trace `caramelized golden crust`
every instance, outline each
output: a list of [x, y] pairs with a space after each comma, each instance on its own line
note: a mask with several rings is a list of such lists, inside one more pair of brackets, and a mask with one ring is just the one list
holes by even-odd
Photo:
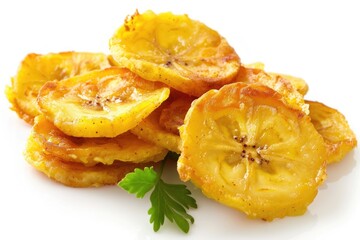
[[170, 90], [162, 84], [154, 82], [146, 81], [135, 74], [124, 68], [112, 68], [94, 71], [78, 76], [73, 77], [59, 82], [55, 81], [48, 82], [41, 88], [38, 98], [38, 102], [41, 112], [63, 132], [68, 135], [78, 137], [114, 137], [129, 130], [134, 127], [145, 118], [153, 111], [164, 101], [168, 98]]
[[173, 152], [180, 153], [179, 145], [181, 140], [179, 136], [179, 127], [183, 124], [185, 116], [187, 112], [190, 107], [192, 102], [195, 98], [191, 96], [184, 94], [173, 89], [171, 89], [171, 93], [169, 98], [157, 109], [148, 117], [142, 121], [139, 125], [132, 129], [130, 131], [136, 135], [140, 138], [153, 143], [158, 146], [163, 147]]
[[[5, 90], [5, 94], [8, 100], [11, 104], [10, 110], [11, 108], [11, 110], [16, 112], [19, 118], [23, 119], [26, 122], [31, 125], [34, 123], [34, 116], [32, 115], [27, 114], [23, 109], [18, 103], [19, 99], [18, 101], [16, 94], [14, 92], [12, 87], [8, 86], [6, 86]], [[29, 101], [33, 109], [38, 109], [37, 104], [35, 105], [32, 104], [32, 101]]]
[[136, 168], [142, 168], [152, 165], [156, 163], [144, 163], [140, 164], [119, 162], [109, 165], [98, 164], [94, 166], [87, 167], [80, 163], [68, 162], [63, 161], [61, 158], [52, 155], [45, 152], [34, 138], [30, 135], [25, 153], [25, 158], [29, 164], [52, 179], [65, 185], [72, 187], [99, 187], [105, 185], [110, 185], [117, 184], [127, 173], [131, 172]]
[[137, 163], [146, 162], [155, 162], [163, 160], [168, 151], [166, 149], [144, 141], [129, 132], [124, 133], [114, 138], [85, 138], [73, 137], [66, 135], [58, 129], [50, 122], [46, 120], [44, 116], [40, 115], [35, 118], [35, 123], [32, 129], [33, 138], [42, 146], [45, 152], [53, 156], [60, 158], [64, 161], [77, 162], [82, 163], [87, 166], [93, 166], [99, 163], [107, 165], [113, 164], [116, 161]]
[[238, 82], [262, 84], [266, 86], [271, 88], [281, 94], [283, 97], [291, 107], [296, 108], [308, 113], [308, 106], [303, 99], [303, 95], [299, 93], [289, 80], [285, 78], [278, 74], [269, 74], [259, 68], [250, 68], [242, 66], [239, 71], [236, 80]]
[[137, 12], [132, 16], [126, 19], [124, 25], [118, 29], [110, 41], [110, 49], [113, 57], [119, 64], [128, 68], [145, 79], [152, 81], [160, 81], [175, 89], [190, 95], [199, 96], [210, 89], [217, 88], [232, 81], [236, 74], [240, 66], [240, 59], [234, 50], [225, 39], [216, 32], [200, 22], [191, 19], [186, 15], [175, 15], [169, 12], [157, 14], [151, 11], [140, 14]]
[[357, 140], [355, 134], [351, 129], [343, 114], [337, 110], [327, 106], [323, 103], [311, 101], [306, 101], [307, 104], [309, 104], [310, 114], [311, 120], [314, 125], [316, 129], [322, 136], [326, 144], [328, 153], [328, 157], [327, 162], [330, 163], [338, 162], [342, 160], [348, 152], [355, 148], [357, 144]]
[[33, 125], [33, 118], [40, 113], [36, 100], [39, 90], [46, 82], [55, 80], [58, 81], [77, 75], [94, 70], [110, 67], [110, 64], [106, 55], [101, 53], [71, 52], [63, 52], [59, 53], [52, 53], [43, 55], [32, 53], [27, 55], [21, 63], [16, 76], [11, 79], [11, 87], [7, 87], [6, 94], [9, 101], [12, 105], [12, 110], [17, 111], [18, 116], [27, 122]]
[[161, 113], [159, 119], [159, 123], [161, 127], [174, 134], [179, 135], [179, 128], [182, 124], [183, 126], [185, 116], [195, 98], [188, 95], [182, 94], [182, 96], [178, 96], [178, 98], [173, 99], [169, 99], [167, 104], [162, 108]]
[[275, 77], [279, 76], [280, 78], [285, 79], [290, 82], [291, 85], [303, 96], [305, 96], [309, 89], [309, 87], [305, 80], [299, 77], [292, 76], [292, 75], [277, 73], [268, 73], [271, 75]]
[[242, 211], [251, 217], [269, 220], [286, 216], [303, 214], [316, 195], [318, 186], [324, 181], [326, 157], [325, 143], [310, 121], [310, 117], [300, 110], [293, 108], [283, 100], [283, 96], [270, 88], [263, 85], [239, 83], [235, 83], [224, 86], [219, 90], [210, 90], [194, 102], [186, 115], [184, 124], [180, 129], [180, 135], [182, 140], [181, 149], [182, 153], [178, 161], [178, 170], [180, 177], [183, 181], [190, 180], [202, 190], [205, 195], [219, 202]]
[[130, 131], [132, 133], [139, 137], [139, 138], [152, 143], [156, 145], [177, 153], [180, 153], [179, 146], [181, 140], [178, 134], [172, 133], [174, 132], [169, 131], [160, 125], [160, 119], [161, 113], [163, 109], [163, 106], [161, 106], [153, 112], [146, 118]]
[[[301, 95], [305, 96], [308, 91], [309, 88], [308, 85], [304, 79], [290, 75], [286, 74], [270, 72], [268, 72], [266, 73], [270, 75], [273, 76], [271, 77], [276, 79], [278, 77], [285, 79], [290, 82], [290, 83], [296, 91], [297, 90]], [[264, 70], [265, 66], [264, 63], [260, 62], [257, 62], [249, 64], [244, 64], [243, 67], [247, 69], [253, 69]]]

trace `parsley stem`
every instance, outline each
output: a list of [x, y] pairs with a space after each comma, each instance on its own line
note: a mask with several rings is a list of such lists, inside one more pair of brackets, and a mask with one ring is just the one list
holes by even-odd
[[164, 167], [166, 163], [167, 159], [166, 158], [161, 162], [160, 169], [158, 175], [158, 179], [160, 179], [162, 175], [164, 168]]
[[158, 181], [161, 177], [165, 166], [167, 160], [172, 159], [177, 160], [179, 158], [179, 154], [178, 154], [174, 152], [169, 151], [163, 160], [162, 160], [160, 168], [158, 175]]
[[152, 223], [154, 231], [158, 231], [159, 229], [164, 223], [165, 218], [176, 224], [182, 231], [186, 233], [189, 231], [190, 225], [194, 222], [194, 218], [186, 212], [188, 208], [197, 208], [196, 200], [190, 196], [191, 193], [184, 184], [171, 184], [164, 182], [161, 178], [167, 160], [178, 159], [179, 155], [170, 151], [160, 164], [159, 171], [156, 172], [153, 167], [146, 167], [142, 170], [137, 168], [132, 173], [128, 173], [122, 181], [117, 185], [130, 193], [135, 194], [137, 198], [143, 198], [145, 194], [152, 190], [150, 197], [151, 207], [148, 211], [150, 218], [150, 223]]

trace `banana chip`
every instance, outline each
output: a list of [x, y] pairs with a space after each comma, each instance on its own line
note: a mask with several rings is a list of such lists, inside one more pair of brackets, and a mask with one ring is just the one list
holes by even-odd
[[309, 117], [301, 111], [290, 107], [282, 98], [280, 94], [263, 85], [237, 83], [227, 85], [218, 90], [211, 90], [195, 101], [186, 116], [184, 125], [179, 129], [182, 142], [181, 148], [182, 152], [178, 162], [178, 170], [181, 180], [185, 181], [190, 180], [196, 185], [200, 187], [205, 195], [224, 204], [242, 211], [251, 217], [269, 220], [286, 216], [303, 214], [316, 195], [318, 186], [324, 181], [325, 173], [326, 150], [324, 141], [312, 124]]
[[191, 104], [195, 98], [189, 96], [184, 94], [181, 95], [183, 96], [179, 96], [171, 101], [168, 105], [163, 107], [159, 118], [159, 122], [160, 126], [161, 126], [168, 131], [174, 134], [179, 135], [179, 128], [182, 124], [183, 126], [185, 116], [191, 105]]
[[73, 77], [59, 82], [55, 81], [48, 82], [41, 88], [38, 98], [38, 103], [41, 111], [54, 125], [67, 135], [78, 137], [115, 137], [133, 128], [145, 118], [153, 111], [164, 101], [168, 98], [170, 90], [159, 83], [147, 81], [142, 79], [135, 74], [124, 68], [109, 68], [107, 69], [94, 71], [78, 76]]
[[113, 164], [116, 161], [137, 163], [146, 162], [155, 162], [163, 160], [168, 151], [161, 147], [143, 141], [129, 132], [124, 133], [114, 138], [83, 138], [73, 137], [66, 135], [58, 129], [43, 116], [40, 115], [35, 118], [35, 123], [32, 129], [33, 138], [40, 143], [44, 150], [44, 151], [53, 156], [60, 158], [64, 161], [77, 162], [83, 163], [87, 166], [92, 166], [101, 163], [107, 165]]
[[6, 94], [12, 105], [12, 109], [16, 112], [20, 118], [31, 124], [33, 123], [34, 117], [40, 114], [36, 100], [39, 90], [46, 82], [54, 80], [60, 80], [94, 70], [110, 67], [110, 64], [106, 55], [101, 53], [69, 52], [62, 52], [60, 53], [53, 53], [44, 55], [36, 54], [28, 54], [22, 62], [15, 77], [12, 78], [11, 83], [11, 87], [7, 87]]
[[316, 129], [323, 137], [327, 147], [328, 153], [328, 157], [327, 162], [330, 163], [338, 162], [342, 160], [348, 152], [350, 152], [357, 144], [356, 136], [350, 127], [343, 114], [342, 114], [337, 110], [329, 107], [319, 102], [309, 101], [305, 101], [309, 104], [310, 114], [311, 120], [314, 125]]
[[34, 168], [48, 176], [48, 177], [65, 185], [73, 187], [99, 187], [105, 185], [112, 185], [118, 183], [127, 173], [131, 172], [136, 168], [142, 168], [152, 165], [156, 163], [146, 163], [140, 164], [119, 162], [109, 165], [98, 164], [91, 167], [87, 167], [80, 163], [66, 162], [60, 158], [44, 152], [38, 142], [30, 135], [25, 153], [25, 158], [28, 163], [31, 164]]
[[277, 74], [269, 74], [260, 68], [255, 68], [241, 67], [238, 73], [237, 78], [237, 82], [241, 82], [253, 84], [253, 83], [258, 84], [262, 84], [267, 86], [271, 88], [281, 94], [287, 102], [290, 105], [294, 108], [299, 109], [308, 114], [309, 113], [308, 106], [305, 102], [302, 94], [299, 93], [289, 80], [286, 79]]
[[156, 15], [153, 11], [148, 11], [142, 14], [136, 13], [132, 16], [126, 19], [124, 25], [118, 29], [110, 41], [110, 49], [113, 57], [120, 65], [128, 68], [143, 78], [152, 81], [160, 81], [175, 89], [190, 95], [198, 96], [213, 88], [218, 88], [227, 83], [231, 82], [236, 75], [240, 66], [240, 59], [234, 50], [223, 37], [216, 32], [200, 22], [191, 19], [186, 15], [175, 15], [169, 12]]
[[[309, 89], [308, 85], [304, 79], [290, 75], [286, 74], [276, 73], [271, 72], [267, 72], [267, 74], [271, 75], [273, 78], [280, 77], [289, 81], [294, 88], [302, 95], [305, 96]], [[264, 70], [265, 66], [264, 63], [260, 62], [257, 62], [253, 63], [244, 65], [245, 68], [253, 68], [261, 70]]]
[[153, 112], [146, 118], [135, 127], [129, 131], [139, 137], [139, 138], [152, 143], [156, 145], [177, 153], [180, 153], [179, 147], [181, 139], [179, 135], [168, 130], [160, 125], [160, 118], [163, 108], [161, 105], [160, 107]]
[[292, 75], [277, 73], [267, 73], [275, 77], [279, 76], [280, 78], [285, 79], [290, 82], [293, 87], [303, 96], [305, 96], [309, 89], [308, 85], [305, 80], [299, 77], [292, 76]]
[[242, 66], [237, 54], [224, 37], [201, 22], [190, 19], [187, 15], [175, 15], [169, 12], [156, 14], [150, 10], [140, 14], [136, 11], [135, 15], [129, 16], [109, 41], [111, 56], [99, 53], [66, 52], [43, 55], [29, 54], [22, 62], [6, 91], [7, 98], [19, 116], [29, 123], [34, 124], [26, 145], [25, 158], [32, 166], [52, 179], [70, 187], [96, 187], [117, 183], [128, 173], [135, 169], [155, 165], [170, 151], [181, 154], [176, 164], [181, 181], [191, 181], [202, 190], [205, 196], [243, 212], [249, 217], [267, 220], [303, 214], [318, 193], [318, 188], [326, 179], [326, 163], [338, 162], [358, 144], [356, 138], [345, 118], [340, 112], [321, 103], [303, 100], [309, 88], [303, 79], [285, 74], [266, 72], [262, 62]]
[[132, 129], [131, 132], [143, 139], [165, 148], [176, 153], [180, 153], [179, 144], [180, 144], [179, 129], [180, 126], [183, 125], [185, 116], [190, 107], [192, 102], [195, 98], [177, 91], [171, 88], [171, 93], [169, 98], [157, 109], [148, 117], [142, 121], [139, 125]]

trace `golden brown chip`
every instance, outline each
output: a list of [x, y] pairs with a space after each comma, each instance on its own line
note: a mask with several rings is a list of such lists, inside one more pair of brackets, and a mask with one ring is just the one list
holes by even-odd
[[164, 101], [168, 98], [170, 90], [161, 83], [146, 81], [135, 74], [124, 68], [114, 68], [94, 71], [60, 81], [54, 81], [48, 82], [41, 88], [38, 98], [38, 103], [41, 111], [54, 125], [67, 135], [78, 137], [114, 137], [129, 130], [134, 127], [145, 118], [153, 111]]
[[190, 95], [198, 96], [213, 88], [218, 88], [225, 84], [231, 82], [236, 75], [240, 66], [240, 59], [234, 50], [222, 36], [202, 23], [191, 19], [186, 15], [175, 15], [169, 12], [157, 14], [151, 11], [147, 11], [141, 14], [136, 13], [126, 19], [124, 25], [118, 29], [110, 41], [110, 49], [113, 57], [121, 66], [125, 66], [145, 79], [152, 81], [160, 81], [175, 89]]
[[263, 85], [239, 83], [226, 85], [219, 90], [211, 90], [198, 99], [194, 101], [185, 118], [184, 125], [180, 128], [181, 144], [181, 155], [178, 161], [178, 170], [181, 180], [186, 181], [190, 180], [201, 189], [205, 195], [219, 202], [242, 211], [251, 217], [269, 220], [286, 216], [303, 214], [316, 195], [318, 186], [322, 183], [325, 177], [325, 169], [326, 153], [324, 141], [311, 122], [309, 116], [297, 109], [292, 108], [284, 101], [282, 96], [272, 89]]
[[174, 99], [170, 99], [166, 102], [169, 104], [165, 104], [162, 108], [161, 113], [159, 119], [159, 123], [161, 127], [174, 134], [179, 135], [179, 129], [178, 129], [182, 124], [183, 126], [185, 116], [191, 105], [191, 104], [195, 98], [188, 95], [183, 94], [179, 95], [175, 98]]
[[171, 93], [169, 98], [157, 109], [148, 117], [142, 121], [139, 125], [132, 129], [131, 132], [143, 139], [165, 148], [176, 153], [180, 153], [179, 146], [180, 141], [179, 132], [178, 128], [183, 124], [185, 115], [190, 107], [192, 102], [195, 98], [191, 96], [184, 94], [173, 89], [171, 89]]
[[311, 101], [305, 101], [309, 104], [310, 114], [311, 120], [314, 125], [316, 129], [323, 137], [327, 147], [328, 155], [327, 163], [332, 163], [341, 161], [349, 151], [356, 147], [357, 143], [356, 137], [354, 133], [351, 129], [343, 114], [342, 114], [337, 110], [327, 106], [323, 103]]
[[20, 118], [31, 124], [33, 123], [33, 119], [40, 113], [37, 104], [36, 100], [39, 90], [46, 82], [54, 80], [58, 81], [70, 77], [94, 70], [98, 69], [102, 69], [110, 66], [107, 55], [100, 53], [72, 52], [63, 52], [59, 53], [54, 53], [43, 55], [31, 53], [27, 55], [20, 65], [16, 76], [11, 79], [11, 87], [7, 87], [6, 92], [9, 101], [12, 105], [12, 109], [17, 112]]
[[137, 163], [146, 162], [156, 162], [164, 159], [168, 151], [164, 148], [155, 145], [141, 140], [136, 136], [129, 132], [124, 133], [114, 138], [85, 138], [73, 137], [66, 135], [58, 129], [42, 115], [40, 115], [35, 118], [35, 123], [32, 130], [33, 138], [41, 144], [47, 154], [60, 158], [64, 161], [77, 162], [83, 163], [87, 166], [92, 166], [101, 163], [107, 165], [113, 164], [116, 161]]
[[164, 106], [162, 105], [141, 122], [137, 126], [130, 130], [133, 134], [137, 135], [141, 139], [153, 143], [158, 146], [163, 147], [173, 152], [180, 153], [179, 146], [180, 142], [180, 138], [178, 132], [177, 134], [170, 131], [163, 127], [160, 123], [160, 117]]
[[277, 76], [278, 76], [289, 81], [294, 88], [302, 95], [305, 96], [309, 89], [308, 85], [304, 79], [290, 75], [286, 74], [276, 73], [268, 73], [271, 75], [276, 77]]
[[[267, 74], [268, 74], [275, 78], [278, 76], [290, 82], [294, 89], [295, 88], [301, 95], [305, 96], [309, 89], [308, 85], [304, 79], [290, 75], [286, 74], [279, 73], [267, 72]], [[264, 70], [265, 66], [262, 62], [254, 62], [256, 63], [246, 64], [244, 66], [245, 68], [249, 68], [254, 69]]]
[[133, 163], [117, 162], [111, 165], [96, 164], [95, 166], [87, 167], [80, 163], [68, 162], [63, 161], [61, 158], [45, 153], [36, 140], [30, 135], [25, 153], [25, 158], [34, 168], [48, 176], [48, 177], [65, 185], [73, 187], [99, 187], [105, 185], [110, 185], [117, 184], [127, 173], [131, 172], [136, 168], [142, 168], [152, 165], [156, 163], [145, 163], [137, 164]]
[[271, 88], [281, 94], [287, 102], [287, 103], [293, 107], [301, 110], [306, 113], [308, 113], [308, 106], [305, 102], [303, 97], [288, 80], [284, 78], [279, 75], [269, 74], [263, 70], [259, 68], [248, 68], [242, 66], [239, 71], [237, 77], [238, 82], [262, 84]]

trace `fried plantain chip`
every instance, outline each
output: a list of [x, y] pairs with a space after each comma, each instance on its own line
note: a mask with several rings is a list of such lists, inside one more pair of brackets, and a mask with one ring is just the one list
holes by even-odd
[[28, 140], [25, 155], [26, 161], [39, 171], [43, 173], [52, 179], [65, 185], [73, 187], [99, 187], [105, 185], [110, 185], [117, 184], [127, 173], [131, 172], [136, 168], [142, 168], [156, 164], [157, 163], [141, 163], [137, 164], [133, 163], [127, 163], [118, 161], [111, 165], [96, 164], [95, 166], [87, 167], [80, 163], [68, 162], [64, 161], [60, 158], [44, 152], [38, 142], [34, 139], [32, 133]]
[[[304, 79], [290, 75], [286, 74], [270, 72], [267, 72], [267, 75], [268, 74], [275, 78], [278, 76], [290, 82], [294, 89], [295, 88], [301, 95], [305, 96], [308, 91], [309, 88], [308, 85]], [[260, 62], [254, 62], [256, 63], [246, 64], [243, 66], [246, 68], [253, 68], [257, 69], [264, 70], [265, 66], [264, 63]]]
[[11, 88], [9, 85], [6, 90], [6, 94], [9, 101], [12, 105], [12, 110], [17, 111], [18, 116], [27, 122], [33, 124], [34, 117], [40, 114], [36, 100], [39, 90], [46, 82], [54, 80], [58, 81], [70, 77], [94, 70], [110, 67], [107, 55], [100, 53], [72, 52], [62, 52], [60, 53], [52, 53], [44, 55], [36, 54], [32, 53], [27, 55], [20, 65], [16, 76], [11, 79]]
[[164, 148], [155, 145], [141, 140], [136, 136], [129, 132], [126, 132], [114, 138], [85, 138], [73, 137], [66, 135], [58, 129], [42, 115], [40, 115], [35, 118], [35, 123], [32, 129], [33, 138], [42, 146], [47, 153], [62, 159], [62, 161], [79, 162], [87, 166], [93, 166], [99, 163], [107, 165], [113, 164], [116, 161], [137, 163], [146, 162], [155, 162], [163, 160], [168, 151]]
[[236, 75], [240, 66], [240, 59], [234, 50], [225, 39], [216, 32], [202, 23], [191, 19], [186, 15], [175, 15], [169, 12], [157, 14], [151, 11], [147, 11], [141, 14], [137, 12], [126, 19], [124, 25], [118, 29], [110, 41], [110, 49], [113, 57], [121, 66], [125, 66], [145, 79], [153, 81], [160, 81], [175, 89], [190, 95], [198, 96], [213, 88], [218, 88], [225, 84], [231, 82]]
[[303, 96], [305, 96], [309, 89], [309, 87], [305, 80], [299, 77], [296, 77], [291, 75], [279, 73], [274, 73], [270, 72], [269, 74], [275, 77], [279, 76], [280, 78], [285, 79], [290, 82], [293, 87]]
[[146, 118], [130, 131], [132, 133], [139, 137], [139, 138], [152, 143], [156, 145], [177, 153], [180, 153], [179, 147], [180, 141], [180, 136], [168, 130], [160, 125], [160, 118], [163, 107], [161, 106], [153, 112]]
[[173, 89], [171, 89], [171, 93], [169, 98], [157, 109], [148, 117], [142, 121], [139, 125], [132, 129], [131, 132], [143, 139], [165, 148], [176, 153], [180, 153], [179, 146], [180, 142], [179, 131], [179, 127], [183, 124], [185, 116], [187, 112], [190, 107], [192, 102], [195, 98], [191, 96], [184, 94]]
[[357, 144], [356, 137], [354, 133], [351, 129], [343, 114], [342, 114], [337, 110], [327, 106], [323, 103], [311, 101], [306, 101], [307, 104], [309, 104], [310, 114], [311, 120], [314, 125], [316, 129], [323, 137], [326, 144], [328, 153], [328, 157], [327, 162], [330, 163], [338, 162], [342, 160], [348, 152], [350, 152]]
[[272, 89], [263, 85], [239, 83], [235, 83], [224, 86], [219, 90], [212, 90], [195, 100], [185, 118], [184, 124], [180, 129], [180, 135], [182, 140], [181, 149], [182, 153], [178, 161], [178, 170], [181, 180], [186, 181], [190, 180], [201, 189], [205, 195], [219, 202], [242, 211], [250, 217], [270, 220], [287, 216], [303, 214], [316, 195], [318, 186], [325, 180], [326, 149], [324, 141], [311, 122], [310, 117], [301, 111], [293, 108], [284, 101], [282, 96]]
[[269, 74], [263, 70], [259, 68], [248, 68], [242, 66], [239, 71], [237, 77], [237, 82], [251, 83], [249, 84], [255, 83], [262, 84], [271, 88], [281, 94], [287, 102], [289, 104], [294, 108], [299, 109], [308, 114], [309, 113], [308, 106], [305, 102], [303, 97], [296, 89], [291, 82], [284, 78], [279, 75]]
[[163, 106], [159, 119], [159, 123], [161, 127], [174, 134], [179, 135], [179, 128], [182, 124], [183, 126], [185, 116], [195, 98], [188, 95], [183, 94], [179, 95], [175, 98], [171, 99], [168, 100], [168, 104]]
[[115, 137], [133, 128], [153, 111], [164, 101], [168, 98], [170, 90], [161, 83], [146, 81], [124, 68], [112, 68], [94, 71], [78, 76], [73, 77], [59, 82], [55, 81], [48, 82], [41, 88], [38, 98], [38, 103], [41, 111], [54, 125], [67, 135], [78, 137]]

